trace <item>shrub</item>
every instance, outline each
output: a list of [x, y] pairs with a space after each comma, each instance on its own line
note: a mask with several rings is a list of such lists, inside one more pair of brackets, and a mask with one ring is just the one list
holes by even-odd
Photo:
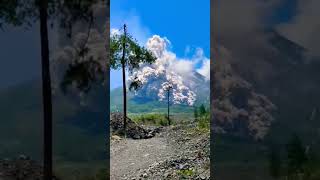
[[164, 114], [151, 113], [153, 114], [149, 114], [137, 115], [133, 116], [132, 119], [133, 121], [139, 124], [151, 125], [160, 126], [164, 126], [168, 125], [168, 124], [167, 116]]
[[205, 115], [200, 117], [198, 121], [198, 128], [203, 129], [210, 129], [210, 122], [209, 113]]
[[185, 170], [178, 170], [177, 172], [181, 177], [182, 178], [189, 178], [194, 175], [194, 171], [191, 169], [187, 169]]
[[198, 124], [198, 128], [204, 130], [209, 130], [210, 128], [210, 111], [206, 109], [204, 105], [199, 106], [201, 107], [195, 107], [194, 111], [195, 119], [195, 120]]

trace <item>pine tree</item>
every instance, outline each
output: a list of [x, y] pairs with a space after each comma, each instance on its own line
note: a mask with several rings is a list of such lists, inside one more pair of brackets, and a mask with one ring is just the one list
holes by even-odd
[[302, 143], [299, 137], [295, 134], [294, 134], [287, 145], [287, 164], [288, 176], [291, 177], [289, 176], [297, 177], [304, 173], [304, 167], [307, 162], [307, 157], [306, 153], [305, 148]]
[[195, 121], [198, 121], [199, 114], [198, 113], [198, 107], [196, 105], [194, 108], [194, 115]]
[[202, 104], [199, 108], [199, 114], [201, 117], [205, 115], [206, 113], [206, 109], [204, 105]]
[[[123, 131], [126, 136], [126, 127], [127, 121], [126, 123], [127, 111], [126, 80], [126, 70], [133, 73], [133, 70], [138, 69], [141, 63], [153, 63], [156, 59], [151, 52], [150, 52], [145, 48], [140, 46], [137, 42], [131, 35], [127, 33], [127, 28], [125, 24], [122, 29], [123, 33], [121, 34], [115, 34], [111, 36], [110, 47], [110, 64], [112, 69], [122, 69], [122, 73], [123, 95], [123, 120], [124, 122]], [[137, 89], [141, 84], [137, 81], [133, 81], [129, 86], [129, 90], [133, 89]]]
[[278, 179], [281, 175], [281, 159], [280, 155], [279, 148], [278, 148], [274, 145], [272, 145], [270, 149], [269, 158], [269, 168], [271, 176], [275, 179]]

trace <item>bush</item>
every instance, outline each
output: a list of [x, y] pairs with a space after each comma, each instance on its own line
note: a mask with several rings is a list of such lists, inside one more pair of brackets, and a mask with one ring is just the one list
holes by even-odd
[[150, 125], [160, 126], [164, 126], [168, 125], [167, 115], [163, 114], [159, 114], [153, 113], [152, 114], [148, 114], [138, 115], [132, 116], [131, 119], [135, 122], [139, 124]]
[[205, 115], [200, 117], [198, 121], [198, 128], [201, 129], [208, 129], [209, 131], [210, 127], [210, 122], [209, 113]]
[[194, 175], [194, 171], [191, 169], [187, 169], [185, 170], [178, 170], [177, 172], [180, 176], [181, 178], [186, 179], [184, 178], [189, 178]]
[[194, 112], [194, 116], [195, 120], [198, 124], [198, 127], [199, 129], [208, 130], [210, 129], [210, 111], [207, 109], [206, 109], [204, 105], [199, 106], [201, 107], [195, 107]]

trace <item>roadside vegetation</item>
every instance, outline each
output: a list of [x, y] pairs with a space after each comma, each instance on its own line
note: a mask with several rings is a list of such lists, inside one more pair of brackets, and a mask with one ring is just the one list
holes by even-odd
[[147, 125], [158, 126], [167, 126], [168, 124], [167, 116], [166, 114], [156, 113], [152, 113], [148, 114], [132, 115], [131, 114], [131, 119], [135, 122], [139, 124]]
[[197, 128], [202, 131], [210, 131], [210, 110], [211, 109], [207, 108], [202, 104], [201, 106], [197, 107], [194, 108], [194, 118], [197, 123]]

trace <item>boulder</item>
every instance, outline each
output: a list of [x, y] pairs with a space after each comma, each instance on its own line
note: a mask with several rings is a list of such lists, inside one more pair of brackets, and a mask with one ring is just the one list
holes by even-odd
[[[139, 125], [129, 118], [128, 117], [126, 118], [127, 122], [127, 126], [126, 131], [127, 137], [134, 139], [146, 139], [151, 138], [155, 136], [155, 134], [160, 132], [160, 128], [146, 129]], [[111, 113], [110, 116], [110, 126], [112, 134], [123, 135], [123, 123], [124, 125], [123, 118], [123, 114], [118, 112], [116, 113]]]

